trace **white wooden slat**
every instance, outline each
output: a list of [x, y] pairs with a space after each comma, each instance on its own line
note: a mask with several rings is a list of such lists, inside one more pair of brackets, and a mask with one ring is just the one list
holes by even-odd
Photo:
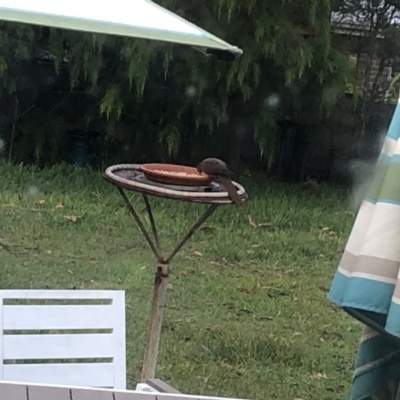
[[[157, 394], [141, 392], [141, 393], [136, 392], [134, 396], [133, 395], [131, 400], [141, 400], [143, 399], [135, 396], [138, 394], [142, 395], [144, 400], [147, 400], [153, 396], [158, 400], [246, 400], [239, 398], [227, 398], [208, 396], [193, 395], [183, 394], [158, 393]], [[116, 391], [116, 400], [120, 400], [119, 399]], [[249, 400], [251, 399], [246, 399]]]
[[114, 400], [114, 397], [112, 392], [101, 391], [91, 390], [81, 390], [77, 389], [71, 391], [71, 396], [69, 400]]
[[4, 346], [3, 359], [6, 360], [41, 359], [68, 359], [91, 358], [113, 358], [115, 352], [112, 334], [40, 334], [36, 335], [3, 335], [3, 342]]
[[25, 300], [38, 299], [56, 299], [61, 300], [65, 299], [84, 300], [97, 300], [101, 299], [102, 300], [107, 299], [112, 300], [119, 293], [124, 291], [116, 290], [0, 290], [0, 298], [5, 299], [21, 299]]
[[4, 365], [4, 380], [22, 382], [48, 384], [79, 386], [104, 387], [113, 387], [114, 381], [114, 366], [110, 363], [80, 363], [76, 364], [8, 364]]
[[226, 398], [209, 396], [191, 395], [184, 395], [186, 394], [179, 395], [175, 394], [161, 393], [162, 394], [157, 394], [157, 400], [244, 400], [246, 399], [236, 398]]
[[[151, 393], [130, 392], [121, 393], [117, 392], [114, 395], [115, 400], [158, 400], [158, 398], [155, 394]], [[182, 399], [180, 400], [184, 400], [186, 399]]]
[[14, 384], [0, 382], [0, 400], [28, 400], [27, 393], [27, 389], [25, 385], [12, 385]]
[[114, 317], [115, 317], [114, 324], [114, 346], [115, 344], [114, 353], [114, 360], [115, 369], [116, 373], [114, 379], [115, 379], [114, 388], [119, 389], [126, 389], [126, 327], [125, 304], [125, 291], [121, 291], [115, 294], [114, 301], [115, 312]]
[[66, 400], [71, 400], [70, 391], [68, 388], [58, 387], [59, 388], [49, 387], [43, 387], [34, 386], [32, 387], [28, 386], [28, 400], [42, 400], [46, 399], [51, 400], [49, 399]]
[[23, 330], [30, 329], [37, 330], [42, 329], [46, 330], [57, 329], [109, 329], [113, 327], [115, 318], [114, 313], [115, 307], [112, 305], [3, 305], [3, 330]]
[[[3, 318], [2, 313], [3, 315], [3, 310], [1, 298], [0, 299], [0, 380], [4, 379], [3, 378], [3, 359], [4, 361], [3, 354], [3, 329]], [[1, 293], [0, 295], [1, 297]]]
[[[13, 386], [26, 388], [26, 386], [29, 386], [29, 391], [33, 387], [41, 388], [46, 387], [58, 389], [66, 388], [70, 390], [72, 395], [73, 394], [89, 393], [95, 397], [84, 397], [85, 400], [90, 399], [96, 400], [100, 394], [107, 393], [114, 395], [115, 400], [244, 400], [246, 399], [234, 398], [227, 398], [207, 396], [180, 394], [162, 393], [151, 393], [123, 390], [96, 388], [80, 387], [69, 385], [35, 383], [19, 382], [0, 382], [0, 393], [4, 384]], [[56, 398], [45, 398], [44, 400], [60, 400]], [[74, 397], [73, 400], [79, 400]]]
[[[69, 385], [51, 384], [36, 383], [20, 382], [0, 381], [0, 394], [3, 387], [11, 387], [22, 390], [26, 393], [27, 386], [29, 391], [33, 388], [41, 389], [42, 388], [49, 388], [57, 390], [62, 389], [68, 389], [72, 396], [73, 400], [79, 400], [79, 398], [93, 398], [93, 400], [97, 400], [98, 397], [104, 393], [109, 394], [113, 399], [128, 400], [157, 400], [154, 396], [146, 394], [145, 398], [141, 396], [139, 392], [124, 390], [106, 389], [97, 387], [93, 388], [85, 387], [81, 387]], [[41, 400], [59, 400], [56, 398], [47, 398]], [[4, 399], [0, 398], [0, 400], [9, 400], [8, 398]], [[22, 400], [28, 400], [26, 397]]]
[[[194, 400], [193, 397], [187, 397], [187, 395], [182, 395], [184, 394], [179, 395], [173, 394], [163, 393], [161, 394], [157, 394], [157, 400]], [[200, 398], [196, 397], [195, 400], [199, 400]], [[215, 398], [212, 400], [217, 400], [217, 398]], [[208, 397], [204, 399], [209, 399]], [[229, 399], [224, 399], [227, 400], [231, 400]]]

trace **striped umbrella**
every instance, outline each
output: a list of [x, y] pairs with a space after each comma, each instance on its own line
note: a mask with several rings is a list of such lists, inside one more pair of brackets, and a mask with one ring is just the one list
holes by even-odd
[[368, 193], [361, 205], [337, 271], [328, 294], [329, 300], [363, 323], [365, 327], [358, 350], [352, 388], [351, 400], [400, 400], [400, 252], [400, 106], [398, 104], [389, 127]]

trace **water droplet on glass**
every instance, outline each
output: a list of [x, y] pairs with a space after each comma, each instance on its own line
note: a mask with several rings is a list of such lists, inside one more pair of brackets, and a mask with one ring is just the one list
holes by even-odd
[[234, 132], [238, 137], [242, 137], [244, 136], [246, 132], [246, 128], [241, 124], [239, 123], [235, 128]]
[[220, 121], [221, 123], [225, 123], [229, 122], [229, 118], [227, 114], [224, 113], [221, 117]]
[[185, 92], [188, 97], [193, 97], [197, 94], [197, 90], [195, 86], [191, 85], [190, 85], [186, 87]]
[[281, 102], [280, 96], [277, 94], [270, 94], [264, 101], [264, 106], [270, 108], [277, 108], [280, 104], [280, 100]]
[[39, 189], [35, 186], [30, 186], [27, 188], [27, 192], [28, 196], [30, 196], [34, 197], [38, 195], [39, 191]]
[[322, 98], [322, 102], [327, 106], [332, 106], [336, 101], [338, 97], [340, 91], [337, 87], [333, 86], [327, 88], [323, 91]]

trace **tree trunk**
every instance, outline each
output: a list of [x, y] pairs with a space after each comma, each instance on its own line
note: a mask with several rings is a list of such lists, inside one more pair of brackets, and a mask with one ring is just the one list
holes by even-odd
[[245, 125], [245, 107], [242, 100], [239, 96], [235, 96], [231, 101], [231, 106], [229, 111], [233, 118], [231, 119], [230, 128], [226, 136], [226, 148], [224, 152], [227, 162], [234, 173], [237, 174], [240, 172], [240, 164], [242, 149], [243, 138], [246, 132]]
[[18, 107], [19, 103], [17, 94], [15, 92], [15, 97], [14, 112], [13, 121], [12, 125], [10, 141], [8, 159], [9, 163], [13, 162], [12, 161], [13, 149], [15, 140], [16, 132], [16, 127], [18, 116]]

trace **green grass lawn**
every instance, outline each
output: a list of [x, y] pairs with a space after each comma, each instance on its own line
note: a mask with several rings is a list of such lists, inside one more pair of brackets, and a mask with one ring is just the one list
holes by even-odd
[[[248, 204], [242, 209], [231, 206], [221, 207], [178, 255], [172, 265], [171, 288], [168, 292], [157, 375], [183, 392], [260, 399], [292, 400], [296, 398], [322, 400], [344, 399], [348, 396], [360, 326], [343, 312], [334, 308], [325, 298], [354, 219], [346, 194], [332, 188], [320, 186], [313, 190], [303, 190], [264, 179], [242, 181], [250, 196]], [[103, 181], [100, 171], [80, 170], [64, 166], [40, 171], [30, 168], [0, 164], [0, 288], [62, 288], [125, 289], [127, 298], [127, 348], [128, 384], [132, 389], [139, 378], [144, 346], [145, 331], [153, 281], [154, 259], [115, 188]], [[204, 206], [151, 198], [164, 247], [171, 247], [193, 222]], [[139, 195], [130, 193], [138, 209], [144, 216], [144, 206]]]

